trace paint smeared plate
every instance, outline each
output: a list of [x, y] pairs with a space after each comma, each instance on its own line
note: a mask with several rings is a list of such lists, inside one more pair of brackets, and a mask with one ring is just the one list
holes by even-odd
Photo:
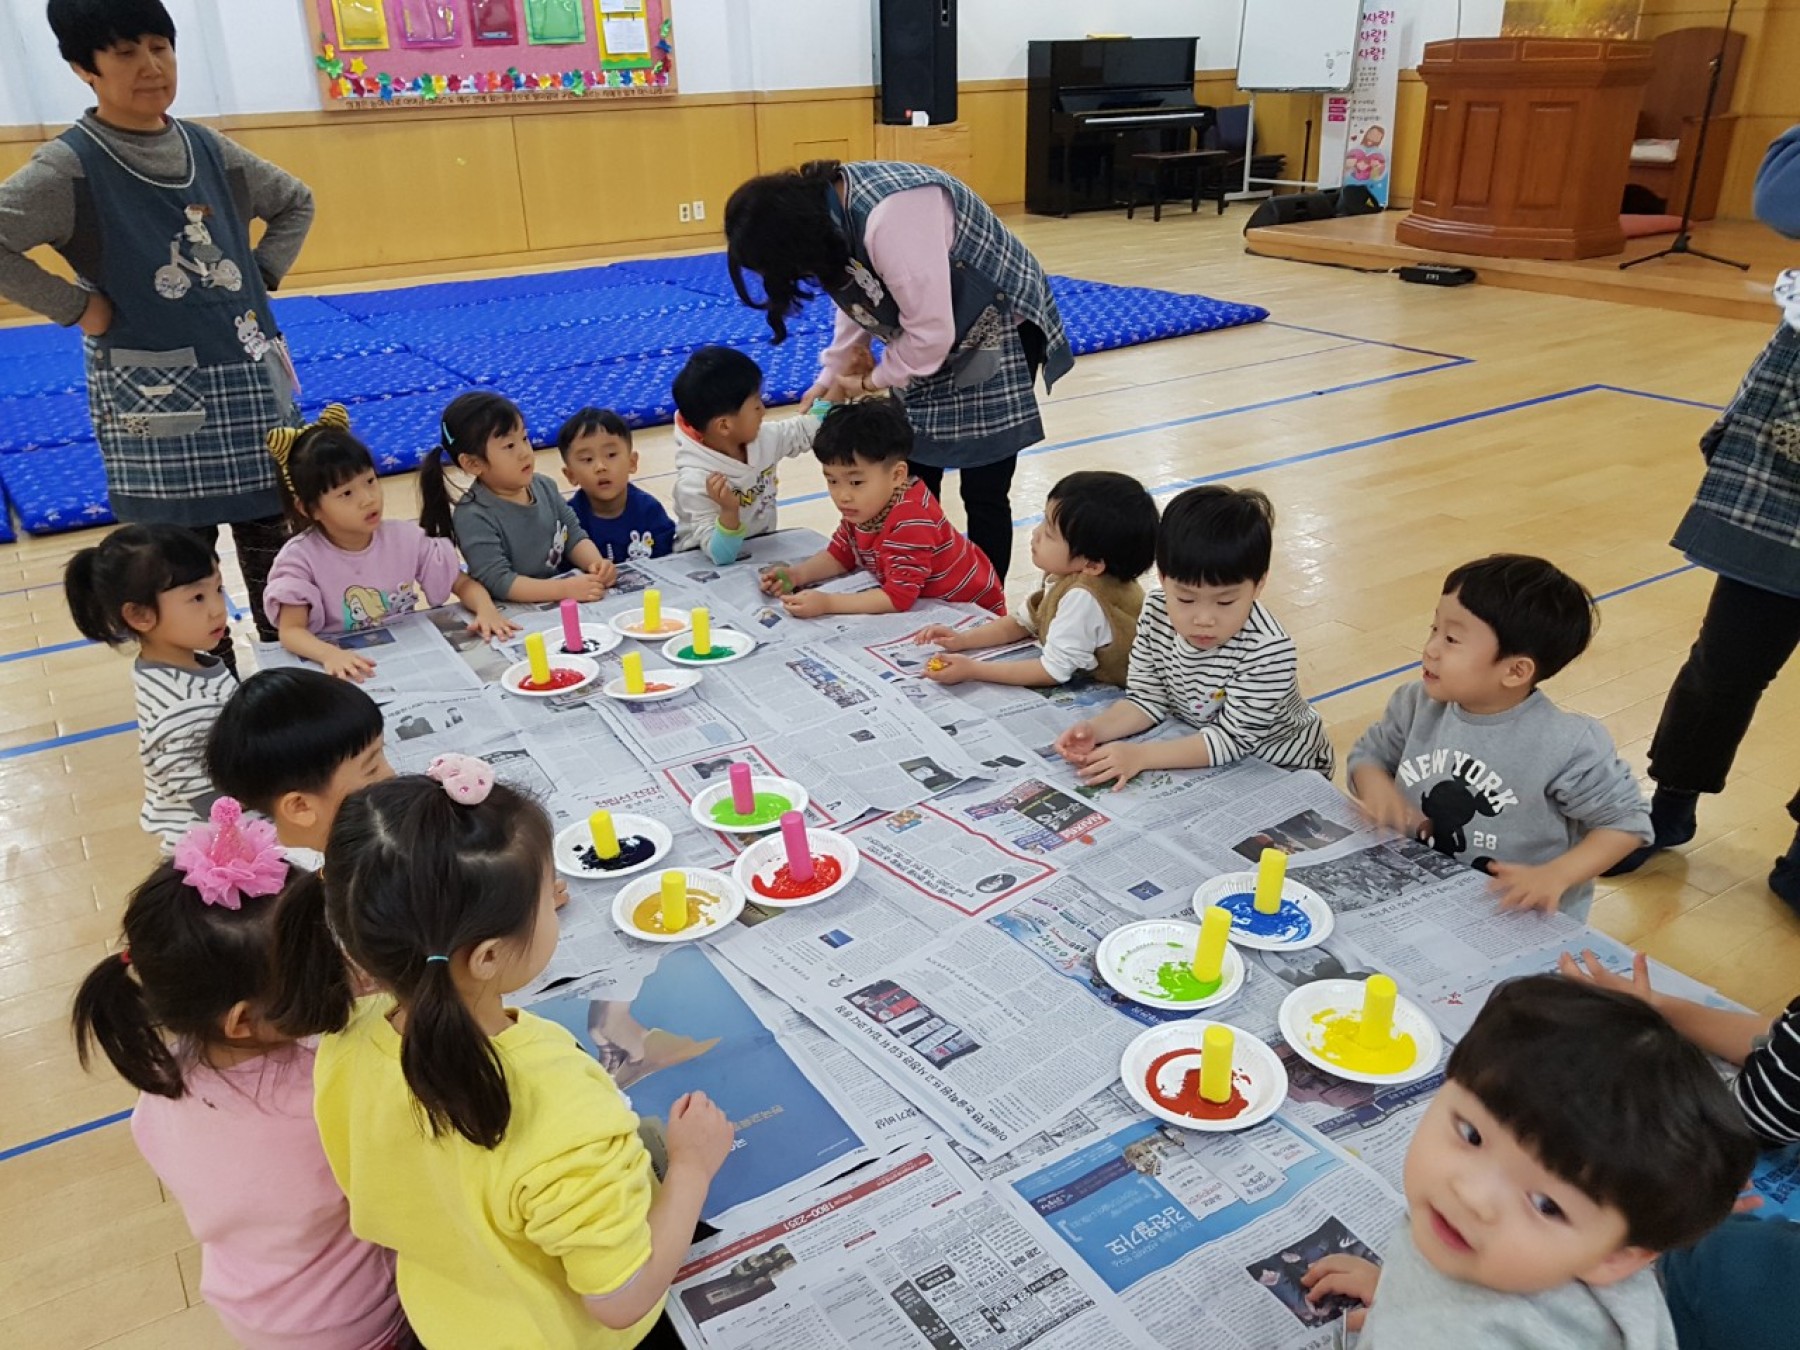
[[502, 687], [512, 694], [525, 698], [544, 699], [577, 693], [593, 684], [599, 677], [600, 669], [597, 663], [583, 656], [568, 656], [552, 649], [547, 658], [552, 670], [564, 669], [576, 672], [581, 676], [580, 680], [561, 687], [544, 690], [527, 689], [523, 682], [530, 678], [530, 664], [528, 660], [519, 661], [508, 668], [501, 676]]
[[[1121, 1058], [1121, 1078], [1127, 1091], [1143, 1110], [1177, 1127], [1203, 1132], [1232, 1132], [1258, 1125], [1274, 1114], [1286, 1098], [1289, 1084], [1286, 1071], [1274, 1049], [1241, 1028], [1200, 1018], [1164, 1024], [1144, 1031], [1127, 1046]], [[1207, 1027], [1224, 1024], [1234, 1034], [1233, 1085], [1246, 1098], [1246, 1105], [1236, 1116], [1223, 1120], [1200, 1120], [1165, 1107], [1152, 1096], [1148, 1087], [1152, 1065], [1166, 1055], [1192, 1051], [1164, 1063], [1157, 1072], [1158, 1088], [1166, 1095], [1173, 1095], [1181, 1086], [1183, 1075], [1200, 1069], [1200, 1047]]]
[[756, 648], [756, 639], [751, 635], [728, 628], [714, 628], [711, 637], [712, 654], [706, 657], [694, 656], [691, 651], [691, 635], [674, 638], [664, 644], [661, 649], [664, 658], [679, 665], [705, 667], [732, 663], [750, 655]]
[[[646, 942], [668, 944], [693, 941], [717, 932], [734, 921], [744, 908], [745, 898], [742, 890], [729, 874], [699, 869], [660, 869], [637, 876], [619, 891], [614, 900], [613, 915], [616, 924], [628, 935]], [[672, 933], [641, 927], [634, 920], [634, 913], [646, 900], [658, 906], [663, 871], [680, 871], [684, 874], [689, 891], [710, 897], [712, 903], [701, 906], [699, 918], [685, 929]]]
[[1220, 875], [1197, 888], [1192, 901], [1196, 915], [1202, 915], [1208, 906], [1217, 903], [1233, 915], [1230, 941], [1242, 947], [1261, 950], [1298, 950], [1318, 945], [1331, 935], [1335, 922], [1332, 910], [1322, 897], [1290, 876], [1284, 879], [1282, 895], [1283, 913], [1270, 925], [1255, 925], [1251, 919], [1257, 874], [1249, 871]]
[[1301, 986], [1288, 995], [1279, 1009], [1279, 1026], [1284, 1039], [1303, 1060], [1327, 1073], [1349, 1081], [1377, 1085], [1403, 1084], [1425, 1077], [1436, 1069], [1442, 1054], [1442, 1036], [1427, 1014], [1417, 1005], [1403, 996], [1397, 997], [1393, 1022], [1395, 1031], [1412, 1037], [1418, 1053], [1407, 1069], [1389, 1073], [1373, 1073], [1349, 1068], [1325, 1057], [1320, 1051], [1325, 1030], [1316, 1017], [1333, 1014], [1359, 1016], [1364, 1002], [1364, 981], [1328, 978]]
[[1095, 968], [1114, 990], [1135, 1002], [1170, 1011], [1195, 1012], [1224, 1003], [1236, 994], [1245, 981], [1246, 967], [1241, 955], [1227, 942], [1219, 986], [1209, 995], [1183, 998], [1177, 997], [1183, 978], [1192, 981], [1189, 971], [1200, 932], [1199, 925], [1177, 920], [1148, 920], [1125, 925], [1107, 934], [1096, 951]]
[[564, 633], [560, 623], [554, 627], [541, 630], [548, 651], [552, 657], [578, 655], [593, 657], [612, 651], [620, 645], [623, 637], [606, 624], [584, 622], [580, 626], [585, 648], [579, 653], [569, 653], [564, 646]]
[[[767, 833], [779, 828], [779, 815], [762, 823], [746, 824], [722, 823], [713, 816], [713, 807], [722, 801], [730, 805], [731, 786], [728, 780], [704, 788], [690, 803], [690, 812], [695, 822], [704, 828], [730, 834], [746, 835]], [[810, 800], [805, 788], [792, 780], [780, 776], [752, 774], [751, 784], [753, 793], [775, 795], [786, 799], [788, 805], [783, 809], [805, 812]]]
[[640, 837], [652, 846], [651, 854], [633, 865], [613, 868], [586, 865], [582, 859], [594, 849], [587, 819], [579, 820], [561, 829], [553, 841], [553, 856], [557, 870], [565, 876], [583, 880], [618, 880], [655, 865], [667, 857], [672, 849], [673, 835], [666, 825], [649, 817], [632, 814], [614, 814], [613, 821], [616, 835], [622, 841]]
[[691, 630], [691, 618], [688, 610], [664, 606], [661, 611], [662, 627], [654, 632], [643, 628], [643, 613], [641, 609], [630, 611], [614, 616], [610, 623], [613, 630], [621, 636], [648, 642], [668, 640], [685, 634]]
[[840, 869], [840, 877], [831, 885], [797, 898], [783, 899], [764, 894], [755, 883], [759, 876], [766, 883], [788, 862], [784, 840], [779, 831], [752, 844], [737, 858], [733, 868], [734, 877], [745, 892], [748, 901], [763, 907], [785, 909], [815, 904], [839, 893], [855, 878], [860, 865], [860, 854], [855, 844], [846, 836], [835, 831], [809, 828], [807, 834], [809, 851], [816, 857], [823, 855], [836, 861]]
[[644, 673], [646, 688], [645, 693], [633, 694], [627, 692], [623, 675], [611, 679], [602, 686], [602, 692], [607, 698], [626, 703], [646, 703], [675, 698], [698, 685], [703, 677], [699, 671], [685, 670], [646, 669]]

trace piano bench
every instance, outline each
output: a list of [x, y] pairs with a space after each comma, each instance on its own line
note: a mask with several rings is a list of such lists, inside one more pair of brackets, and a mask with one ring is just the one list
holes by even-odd
[[1222, 150], [1190, 150], [1180, 151], [1134, 153], [1131, 157], [1132, 174], [1127, 214], [1132, 219], [1139, 201], [1139, 189], [1147, 170], [1152, 195], [1153, 219], [1160, 222], [1162, 207], [1172, 178], [1185, 169], [1191, 173], [1191, 212], [1197, 212], [1202, 195], [1211, 196], [1217, 203], [1219, 215], [1225, 210], [1227, 191], [1220, 171], [1231, 157], [1229, 152]]

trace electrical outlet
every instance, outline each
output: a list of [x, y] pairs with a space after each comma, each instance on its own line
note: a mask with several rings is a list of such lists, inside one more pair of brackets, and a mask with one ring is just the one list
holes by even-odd
[[692, 219], [697, 222], [706, 220], [706, 206], [703, 199], [695, 199], [692, 203]]
[[678, 211], [678, 218], [680, 223], [690, 223], [693, 218], [692, 209], [689, 203], [685, 201], [679, 204]]

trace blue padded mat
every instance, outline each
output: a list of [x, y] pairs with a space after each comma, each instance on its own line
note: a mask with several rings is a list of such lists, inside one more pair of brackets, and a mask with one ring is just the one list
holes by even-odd
[[9, 395], [22, 397], [45, 394], [70, 393], [85, 393], [85, 362], [79, 344], [70, 344], [67, 349], [33, 354], [0, 357], [0, 390]]
[[466, 378], [438, 364], [408, 352], [389, 352], [370, 355], [295, 362], [301, 385], [303, 406], [320, 406], [332, 402], [357, 404], [410, 394], [461, 389], [469, 383]]
[[46, 534], [109, 524], [115, 519], [106, 502], [104, 477], [99, 450], [92, 440], [8, 456], [0, 460], [0, 482], [27, 533]]
[[93, 437], [85, 392], [15, 398], [0, 397], [0, 456], [65, 444]]

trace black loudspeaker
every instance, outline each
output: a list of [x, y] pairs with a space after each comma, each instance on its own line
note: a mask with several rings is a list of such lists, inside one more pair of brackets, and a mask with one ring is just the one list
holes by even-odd
[[1297, 223], [1380, 212], [1384, 209], [1365, 186], [1354, 184], [1341, 189], [1270, 197], [1261, 203], [1246, 224], [1245, 229]]
[[910, 124], [914, 112], [924, 112], [932, 125], [954, 122], [957, 117], [957, 0], [875, 0], [875, 74], [879, 92], [881, 122], [894, 125]]

